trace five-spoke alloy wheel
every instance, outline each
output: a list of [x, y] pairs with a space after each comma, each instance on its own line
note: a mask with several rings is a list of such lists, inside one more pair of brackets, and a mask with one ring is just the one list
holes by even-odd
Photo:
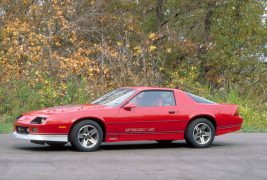
[[208, 143], [211, 137], [211, 128], [205, 123], [201, 123], [197, 124], [194, 128], [193, 132], [193, 136], [195, 141], [200, 144], [204, 144]]
[[100, 125], [94, 121], [90, 120], [83, 120], [85, 121], [78, 122], [72, 129], [69, 136], [70, 141], [73, 146], [80, 151], [93, 151], [99, 148], [103, 140], [103, 131]]
[[90, 125], [85, 125], [81, 127], [78, 133], [78, 138], [80, 145], [81, 145], [86, 148], [90, 148], [96, 145], [98, 141], [99, 137], [99, 134], [97, 130], [94, 126]]
[[193, 146], [194, 147], [203, 148], [205, 147], [209, 147], [212, 143], [214, 139], [215, 133], [215, 129], [213, 124], [207, 119], [203, 118], [199, 118], [191, 122], [188, 126], [185, 133], [185, 139], [188, 144]]

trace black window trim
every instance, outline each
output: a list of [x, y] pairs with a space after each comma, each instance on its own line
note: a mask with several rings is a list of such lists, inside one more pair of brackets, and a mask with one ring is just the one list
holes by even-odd
[[[172, 106], [171, 107], [177, 106], [175, 93], [174, 92], [173, 90], [165, 90], [157, 89], [153, 90], [149, 89], [147, 90], [143, 90], [139, 92], [134, 95], [130, 99], [126, 100], [126, 102], [120, 107], [123, 107], [128, 104], [131, 100], [141, 93], [147, 91], [163, 91], [172, 92], [174, 100], [174, 103], [176, 103]], [[155, 107], [169, 107], [167, 106], [141, 106], [137, 108], [142, 108], [146, 107], [144, 108]]]

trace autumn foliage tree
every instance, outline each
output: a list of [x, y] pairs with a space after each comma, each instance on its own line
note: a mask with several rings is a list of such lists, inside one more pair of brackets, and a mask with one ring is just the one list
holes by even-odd
[[[111, 89], [122, 86], [149, 85], [174, 87], [178, 85], [183, 89], [209, 96], [217, 93], [220, 98], [227, 98], [227, 94], [233, 91], [239, 96], [249, 97], [263, 105], [267, 101], [266, 30], [266, 2], [254, 0], [249, 1], [235, 0], [228, 1], [218, 0], [206, 0], [202, 1], [190, 0], [137, 0], [133, 1], [121, 0], [111, 1], [105, 0], [3, 0], [0, 3], [0, 104], [0, 116], [12, 111], [12, 114], [18, 114], [22, 106], [27, 109], [70, 103], [85, 103]], [[17, 105], [17, 109], [7, 102], [13, 102]], [[260, 106], [265, 110], [266, 106]], [[27, 104], [34, 102], [31, 106]]]

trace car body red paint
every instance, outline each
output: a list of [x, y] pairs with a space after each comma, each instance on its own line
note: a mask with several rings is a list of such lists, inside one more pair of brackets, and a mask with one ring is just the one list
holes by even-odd
[[[237, 105], [221, 104], [205, 104], [196, 102], [183, 91], [176, 89], [152, 87], [128, 87], [135, 90], [135, 93], [125, 100], [122, 104], [117, 107], [91, 104], [75, 105], [48, 108], [25, 113], [14, 123], [14, 133], [20, 133], [16, 131], [18, 127], [24, 127], [28, 130], [27, 135], [66, 135], [66, 138], [74, 124], [80, 121], [87, 119], [93, 120], [99, 123], [103, 129], [105, 142], [127, 141], [150, 140], [183, 140], [186, 128], [191, 121], [197, 118], [202, 117], [209, 119], [215, 125], [216, 135], [220, 135], [240, 130], [243, 121], [242, 117], [236, 114], [237, 109]], [[144, 107], [135, 107], [128, 109], [124, 107], [131, 99], [141, 92], [148, 90], [153, 90], [172, 91], [175, 97], [176, 105], [172, 106]], [[37, 117], [45, 117], [46, 119], [43, 124], [31, 124], [31, 121]]]

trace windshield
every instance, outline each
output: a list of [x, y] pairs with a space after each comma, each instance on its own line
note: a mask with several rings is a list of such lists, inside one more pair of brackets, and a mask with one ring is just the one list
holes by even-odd
[[91, 103], [93, 104], [97, 104], [111, 106], [117, 106], [121, 104], [128, 98], [133, 94], [135, 93], [135, 91], [134, 89], [126, 88], [121, 88], [114, 90], [104, 95]]

